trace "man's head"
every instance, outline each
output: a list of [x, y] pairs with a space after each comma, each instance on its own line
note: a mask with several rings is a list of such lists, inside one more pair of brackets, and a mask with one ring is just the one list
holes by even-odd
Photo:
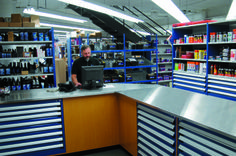
[[81, 53], [84, 58], [88, 61], [90, 59], [91, 53], [91, 49], [89, 45], [83, 45], [81, 48], [82, 53]]

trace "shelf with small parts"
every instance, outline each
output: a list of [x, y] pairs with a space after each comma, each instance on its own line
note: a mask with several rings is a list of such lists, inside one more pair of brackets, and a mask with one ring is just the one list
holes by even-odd
[[[22, 90], [40, 88], [56, 87], [55, 63], [54, 46], [54, 29], [50, 27], [33, 28], [15, 27], [11, 27], [7, 28], [0, 28], [1, 37], [2, 41], [0, 41], [1, 50], [0, 54], [1, 66], [1, 72], [0, 76], [1, 82], [6, 83], [9, 90]], [[18, 87], [13, 87], [17, 82], [20, 87], [16, 88]], [[7, 49], [9, 50], [2, 50]]]
[[158, 84], [164, 85], [171, 86], [170, 83], [172, 79], [172, 51], [171, 44], [167, 41], [168, 35], [159, 35], [158, 34], [157, 39], [150, 35], [151, 39], [149, 39], [154, 41], [154, 43], [157, 43], [157, 49], [158, 49], [157, 53], [152, 53], [151, 56], [152, 57], [151, 59], [153, 63], [157, 63], [158, 67], [157, 65], [158, 68], [153, 68], [151, 69], [157, 73], [158, 80]]
[[[157, 50], [154, 45], [151, 49], [148, 45], [143, 45], [143, 47], [137, 47], [140, 49], [131, 49], [126, 46], [125, 38], [125, 34], [124, 34], [123, 38], [123, 43], [118, 43], [116, 44], [112, 42], [106, 46], [105, 45], [97, 47], [98, 46], [97, 44], [91, 47], [92, 51], [91, 50], [91, 55], [97, 57], [102, 65], [104, 65], [104, 71], [105, 75], [108, 73], [112, 75], [112, 72], [116, 76], [111, 76], [110, 80], [103, 82], [111, 82], [132, 83], [146, 83], [157, 82], [157, 78], [155, 74], [150, 75], [149, 72], [151, 67], [157, 67], [157, 63], [151, 63], [150, 58], [152, 50], [153, 51], [157, 51]], [[81, 38], [79, 38], [75, 40], [77, 40], [79, 45], [79, 48], [82, 43]], [[68, 71], [71, 71], [72, 67], [72, 59], [69, 67], [68, 65]], [[89, 44], [89, 38], [88, 36], [87, 40], [84, 40], [84, 44]], [[141, 53], [144, 55], [132, 55], [134, 54], [138, 54]], [[68, 40], [69, 45], [72, 45], [69, 43], [72, 40]], [[117, 74], [118, 71], [118, 75], [115, 74]], [[114, 82], [113, 80], [114, 77]]]

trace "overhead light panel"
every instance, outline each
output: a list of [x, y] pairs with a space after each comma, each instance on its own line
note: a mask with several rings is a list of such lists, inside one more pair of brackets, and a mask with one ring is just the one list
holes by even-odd
[[191, 22], [190, 21], [181, 11], [172, 1], [173, 0], [152, 0], [153, 2], [169, 14], [181, 23], [187, 22]]
[[236, 8], [235, 10], [236, 4], [236, 0], [233, 0], [231, 4], [231, 6], [229, 10], [228, 14], [226, 18], [226, 20], [231, 20], [236, 19]]
[[69, 17], [63, 16], [58, 15], [44, 12], [37, 11], [33, 8], [27, 8], [23, 10], [23, 13], [28, 14], [41, 16], [51, 18], [63, 20], [76, 22], [81, 23], [88, 22], [85, 20], [83, 20]]
[[95, 11], [106, 14], [112, 16], [118, 17], [119, 18], [124, 19], [129, 21], [138, 23], [139, 22], [145, 22], [143, 21], [138, 19], [124, 14], [113, 10], [102, 6], [98, 5], [88, 2], [81, 0], [57, 0], [59, 1], [70, 4], [84, 8]]
[[77, 29], [86, 31], [95, 32], [100, 32], [100, 30], [91, 29], [76, 27], [61, 25], [54, 24], [44, 23], [40, 23], [40, 27], [41, 26], [56, 27], [57, 28], [72, 29], [73, 30]]

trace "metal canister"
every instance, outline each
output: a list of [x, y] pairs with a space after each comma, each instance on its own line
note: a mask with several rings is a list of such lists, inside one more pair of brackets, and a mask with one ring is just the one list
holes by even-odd
[[184, 43], [189, 43], [188, 35], [184, 35]]
[[39, 32], [39, 41], [44, 41], [44, 35], [42, 31], [40, 34]]
[[233, 29], [233, 42], [236, 42], [236, 29]]
[[194, 59], [199, 59], [199, 50], [195, 50], [194, 53]]
[[223, 32], [223, 42], [227, 42], [227, 32]]
[[24, 41], [24, 32], [20, 32], [20, 41]]
[[33, 41], [38, 41], [37, 34], [37, 32], [32, 32], [32, 35]]
[[28, 33], [29, 32], [24, 32], [24, 40], [27, 41], [29, 40]]
[[232, 42], [233, 32], [228, 32], [227, 39], [228, 42]]

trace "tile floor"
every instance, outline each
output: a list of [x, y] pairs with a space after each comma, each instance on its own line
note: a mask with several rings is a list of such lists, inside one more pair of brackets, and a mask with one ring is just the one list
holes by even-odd
[[59, 156], [133, 156], [125, 150], [125, 149], [120, 146], [111, 146], [113, 147], [108, 147], [100, 149], [90, 150], [92, 151], [86, 151], [74, 153], [67, 154], [61, 155]]

